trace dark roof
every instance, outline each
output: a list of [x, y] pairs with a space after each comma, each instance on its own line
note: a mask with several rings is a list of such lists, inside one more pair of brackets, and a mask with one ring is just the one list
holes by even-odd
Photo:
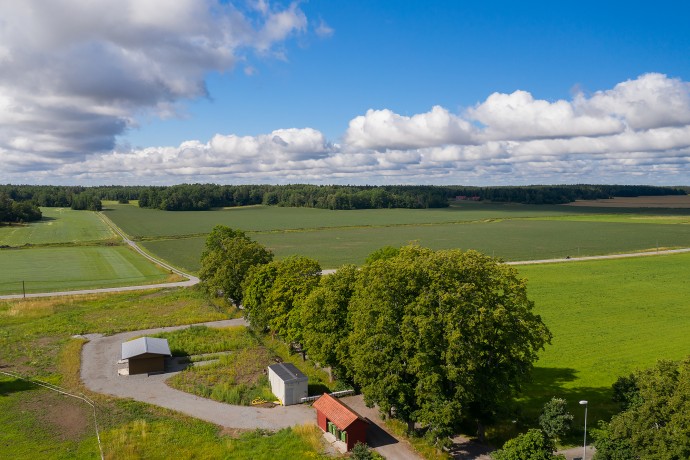
[[356, 412], [337, 399], [325, 393], [319, 399], [314, 402], [313, 407], [317, 410], [325, 414], [327, 418], [337, 426], [341, 430], [345, 430], [354, 422], [359, 419], [367, 423], [369, 423]]
[[148, 337], [142, 337], [137, 339], [122, 343], [122, 359], [127, 359], [146, 354], [155, 354], [171, 356], [171, 353], [168, 344], [167, 339], [154, 338]]
[[293, 382], [305, 380], [309, 378], [297, 368], [294, 364], [290, 363], [280, 363], [274, 364], [268, 366], [279, 378], [285, 382]]

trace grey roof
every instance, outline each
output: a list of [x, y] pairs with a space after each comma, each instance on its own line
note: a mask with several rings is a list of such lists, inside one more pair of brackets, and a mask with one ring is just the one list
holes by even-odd
[[137, 339], [122, 343], [122, 359], [127, 359], [149, 353], [171, 356], [171, 354], [167, 339], [154, 338], [148, 337], [142, 337]]
[[294, 364], [290, 363], [279, 363], [277, 364], [273, 364], [268, 366], [279, 378], [285, 382], [295, 382], [305, 380], [309, 378], [297, 368]]

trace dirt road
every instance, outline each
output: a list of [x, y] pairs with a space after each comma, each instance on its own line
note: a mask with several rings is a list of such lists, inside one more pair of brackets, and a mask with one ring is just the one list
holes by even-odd
[[[82, 355], [81, 378], [87, 388], [95, 392], [124, 398], [128, 398], [178, 411], [186, 414], [224, 427], [246, 429], [260, 428], [273, 430], [315, 422], [315, 413], [309, 406], [301, 405], [286, 407], [280, 406], [269, 409], [243, 406], [235, 406], [203, 398], [171, 388], [164, 382], [175, 373], [153, 375], [118, 376], [118, 361], [121, 357], [121, 343], [138, 336], [182, 329], [190, 326], [177, 326], [128, 332], [105, 337], [100, 334], [91, 334], [84, 336], [90, 341], [84, 345]], [[247, 325], [243, 318], [205, 323], [201, 323], [210, 327], [226, 327], [236, 325]]]

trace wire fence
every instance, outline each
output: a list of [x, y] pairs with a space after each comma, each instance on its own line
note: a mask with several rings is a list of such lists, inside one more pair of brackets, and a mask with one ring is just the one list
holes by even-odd
[[96, 406], [94, 401], [82, 394], [78, 395], [71, 393], [65, 389], [56, 385], [36, 379], [22, 376], [15, 373], [0, 370], [0, 374], [3, 374], [13, 378], [25, 381], [58, 393], [81, 400], [90, 406], [93, 411], [94, 424], [101, 460], [104, 460], [104, 456], [100, 437], [96, 411]]

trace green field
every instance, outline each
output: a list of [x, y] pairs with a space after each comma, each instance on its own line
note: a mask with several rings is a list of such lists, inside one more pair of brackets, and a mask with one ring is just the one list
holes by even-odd
[[116, 236], [108, 226], [94, 212], [82, 211], [75, 211], [68, 208], [40, 208], [43, 215], [42, 221], [20, 225], [0, 226], [0, 246], [10, 246], [15, 247], [27, 244], [36, 245], [94, 242], [102, 242], [106, 240], [117, 240]]
[[[183, 211], [175, 212], [141, 208], [131, 205], [109, 205], [105, 213], [116, 225], [133, 238], [149, 238], [191, 236], [209, 233], [214, 226], [220, 224], [250, 232], [260, 232], [349, 227], [372, 227], [410, 225], [421, 225], [535, 217], [576, 215], [590, 212], [589, 208], [571, 208], [556, 206], [531, 206], [527, 205], [466, 203], [442, 209], [388, 209], [337, 211], [311, 208], [297, 208], [256, 206], [207, 211]], [[604, 211], [592, 208], [591, 213], [603, 213]]]
[[[474, 249], [509, 261], [572, 257], [620, 253], [690, 246], [690, 226], [678, 224], [619, 222], [518, 219], [503, 219], [468, 223], [358, 227], [258, 233], [250, 233], [251, 237], [271, 249], [280, 258], [293, 254], [299, 254], [319, 260], [323, 268], [335, 268], [346, 263], [361, 264], [371, 252], [385, 245], [401, 246], [413, 241], [434, 249], [447, 249], [451, 248]], [[190, 271], [199, 270], [199, 259], [205, 243], [205, 237], [147, 240], [139, 244], [172, 264]]]
[[659, 359], [680, 359], [690, 354], [690, 286], [687, 282], [687, 270], [690, 265], [690, 254], [523, 266], [519, 266], [519, 273], [528, 280], [528, 294], [535, 302], [535, 311], [541, 315], [553, 334], [553, 341], [540, 356], [534, 376], [534, 382], [526, 390], [525, 399], [527, 406], [526, 418], [536, 417], [541, 406], [553, 396], [566, 397], [578, 424], [582, 424], [582, 412], [576, 401], [584, 399], [589, 401], [590, 421], [609, 417], [618, 407], [611, 402], [611, 385], [618, 376], [627, 375], [635, 369], [649, 367]]
[[[95, 400], [101, 439], [106, 459], [170, 459], [172, 451], [177, 459], [206, 459], [219, 458], [234, 459], [321, 458], [321, 433], [313, 426], [282, 430], [274, 434], [261, 431], [241, 433], [225, 432], [215, 425], [151, 405], [92, 393], [82, 386], [79, 376], [80, 359], [83, 340], [70, 338], [76, 334], [95, 332], [109, 334], [136, 329], [227, 319], [229, 314], [195, 289], [60, 298], [0, 301], [0, 369], [34, 377], [59, 385], [73, 393], [85, 393]], [[95, 434], [91, 409], [81, 402], [14, 378], [0, 374], [0, 458], [15, 459], [33, 458], [48, 459], [100, 459]]]
[[26, 249], [8, 249], [0, 250], [0, 295], [22, 293], [22, 280], [27, 293], [96, 288], [164, 282], [171, 274], [152, 263], [125, 246], [76, 246], [74, 247], [41, 247]]

